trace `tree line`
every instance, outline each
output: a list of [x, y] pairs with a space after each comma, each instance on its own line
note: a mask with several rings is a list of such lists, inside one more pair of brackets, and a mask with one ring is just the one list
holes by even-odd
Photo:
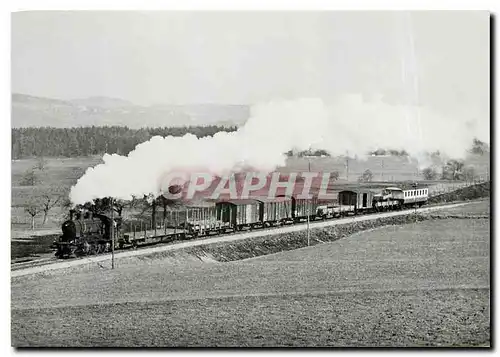
[[205, 126], [172, 127], [131, 129], [127, 127], [117, 126], [100, 126], [65, 128], [42, 127], [24, 128], [12, 128], [12, 159], [18, 159], [43, 156], [48, 157], [71, 157], [97, 155], [103, 155], [104, 153], [126, 155], [139, 144], [148, 140], [154, 136], [182, 136], [189, 133], [201, 137], [211, 136], [220, 131], [232, 132], [238, 129], [235, 125], [230, 127], [211, 125]]
[[[221, 131], [232, 132], [237, 130], [236, 126], [225, 127], [225, 126], [211, 125], [207, 126], [166, 127], [158, 128], [148, 128], [132, 129], [125, 126], [98, 126], [63, 128], [45, 127], [11, 128], [12, 159], [19, 159], [33, 157], [75, 157], [80, 156], [103, 155], [104, 153], [126, 155], [139, 144], [148, 140], [154, 136], [183, 136], [189, 133], [200, 138], [213, 135]], [[478, 139], [474, 139], [470, 152], [477, 155], [489, 154], [489, 146]], [[331, 156], [326, 150], [307, 150], [300, 152], [288, 151], [287, 156]], [[379, 149], [368, 154], [375, 155], [408, 156], [408, 153], [404, 150]]]

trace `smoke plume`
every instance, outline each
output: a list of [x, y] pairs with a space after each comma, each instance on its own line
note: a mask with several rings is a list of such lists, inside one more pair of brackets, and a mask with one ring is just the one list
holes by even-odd
[[159, 195], [169, 187], [163, 187], [163, 179], [169, 172], [207, 172], [217, 176], [249, 169], [269, 172], [286, 163], [286, 152], [293, 150], [324, 149], [332, 155], [357, 155], [362, 158], [368, 152], [379, 148], [404, 149], [412, 156], [423, 162], [430, 152], [439, 151], [443, 154], [458, 158], [464, 157], [474, 137], [489, 143], [489, 121], [470, 121], [444, 117], [425, 108], [388, 105], [378, 98], [367, 102], [360, 96], [352, 95], [327, 103], [319, 99], [301, 99], [293, 101], [277, 101], [257, 105], [252, 108], [250, 117], [244, 126], [232, 133], [220, 132], [211, 137], [199, 138], [190, 134], [180, 137], [154, 137], [138, 146], [126, 156], [104, 154], [104, 163], [88, 169], [71, 190], [70, 197], [73, 204], [82, 204], [97, 198], [109, 196], [126, 200], [148, 194]]

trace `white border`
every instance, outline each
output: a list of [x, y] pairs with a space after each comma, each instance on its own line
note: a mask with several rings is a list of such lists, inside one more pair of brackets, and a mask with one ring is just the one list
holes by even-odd
[[[10, 170], [4, 169], [10, 166], [10, 13], [15, 11], [36, 10], [172, 10], [320, 10], [487, 10], [497, 13], [499, 1], [481, 0], [457, 0], [453, 1], [437, 0], [370, 0], [330, 1], [324, 0], [290, 1], [265, 0], [215, 1], [192, 0], [166, 1], [154, 0], [116, 1], [82, 0], [75, 1], [51, 0], [40, 1], [32, 0], [24, 0], [14, 2], [5, 1], [0, 3], [2, 9], [0, 23], [3, 28], [0, 35], [2, 52], [2, 74], [1, 78], [2, 92], [0, 101], [3, 111], [1, 124], [5, 127], [1, 132], [4, 137], [2, 141], [4, 147], [1, 153], [4, 164], [2, 179], [2, 201], [1, 223], [5, 245], [1, 252], [4, 256], [1, 274], [3, 286], [2, 293], [2, 327], [1, 340], [2, 352], [13, 354], [14, 350], [10, 346], [10, 251], [6, 246], [10, 236]], [[50, 354], [54, 351], [40, 352], [36, 353]], [[103, 351], [94, 351], [98, 355], [102, 355]], [[498, 36], [494, 42], [497, 48], [498, 42]], [[63, 352], [62, 355], [74, 354], [69, 352]], [[494, 99], [498, 102], [498, 91]], [[435, 350], [429, 354], [438, 354]], [[499, 338], [491, 338], [498, 342]], [[249, 353], [242, 350], [241, 354]], [[305, 354], [310, 351], [300, 351]], [[175, 353], [173, 350], [166, 353]]]
[[42, 2], [34, 0], [19, 0], [9, 9], [13, 11], [34, 10], [141, 10], [234, 10], [354, 10], [484, 10], [492, 10], [497, 7], [494, 1], [486, 0], [457, 0], [453, 1], [441, 0], [363, 0], [338, 1], [316, 0], [299, 1], [273, 0], [242, 0], [238, 1], [224, 0], [187, 0], [181, 1], [163, 0], [134, 0], [122, 1], [74, 0], [70, 1], [58, 0], [46, 0]]

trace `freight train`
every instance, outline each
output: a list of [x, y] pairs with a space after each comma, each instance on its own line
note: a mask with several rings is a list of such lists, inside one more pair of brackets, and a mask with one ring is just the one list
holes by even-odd
[[339, 192], [336, 201], [325, 202], [315, 197], [308, 199], [294, 197], [258, 198], [208, 202], [200, 207], [187, 207], [175, 211], [175, 219], [171, 219], [161, 227], [148, 230], [137, 229], [135, 224], [132, 230], [121, 217], [111, 218], [104, 214], [93, 214], [89, 212], [70, 212], [70, 219], [62, 223], [62, 235], [55, 243], [57, 257], [64, 258], [110, 252], [112, 241], [117, 249], [134, 248], [139, 246], [182, 239], [191, 239], [202, 236], [230, 233], [246, 230], [250, 230], [325, 219], [393, 210], [399, 210], [424, 205], [428, 200], [428, 188], [415, 188], [405, 189], [397, 187], [388, 187], [378, 192], [370, 189], [344, 190]]

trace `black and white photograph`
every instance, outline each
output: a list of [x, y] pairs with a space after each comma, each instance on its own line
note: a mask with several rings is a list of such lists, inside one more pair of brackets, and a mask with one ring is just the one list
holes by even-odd
[[40, 348], [416, 348], [491, 349], [491, 139], [491, 46], [493, 15], [487, 10], [453, 11], [340, 11], [70, 10], [21, 10], [11, 12], [10, 96], [10, 338], [13, 349]]

